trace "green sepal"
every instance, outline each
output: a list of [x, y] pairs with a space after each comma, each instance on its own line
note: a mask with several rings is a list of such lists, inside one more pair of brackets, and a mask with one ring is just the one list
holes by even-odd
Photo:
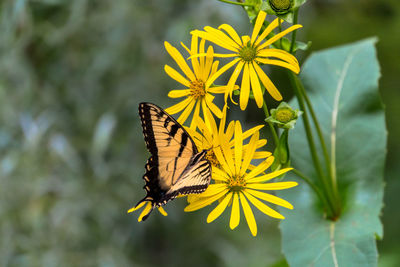
[[294, 2], [291, 8], [285, 13], [280, 13], [275, 11], [271, 6], [269, 0], [265, 0], [267, 1], [263, 1], [262, 6], [261, 4], [260, 9], [271, 15], [275, 15], [280, 18], [286, 21], [286, 22], [293, 23], [294, 12], [293, 11], [298, 8], [306, 2], [308, 0], [293, 0]]
[[275, 158], [274, 162], [271, 167], [272, 171], [288, 167], [290, 166], [290, 152], [288, 142], [288, 138], [289, 130], [285, 129], [281, 135], [277, 146], [275, 149], [273, 154]]

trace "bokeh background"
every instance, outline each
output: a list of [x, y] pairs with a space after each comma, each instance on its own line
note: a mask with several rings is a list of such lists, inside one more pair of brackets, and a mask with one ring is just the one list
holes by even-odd
[[[175, 104], [174, 100], [167, 98], [167, 92], [180, 86], [163, 72], [164, 63], [176, 66], [163, 47], [165, 39], [177, 47], [180, 41], [189, 44], [190, 30], [210, 25], [215, 27], [223, 23], [230, 23], [243, 35], [251, 29], [247, 16], [241, 7], [232, 6], [216, 1], [140, 0], [69, 0], [0, 0], [0, 266], [280, 266], [284, 266], [280, 249], [280, 237], [277, 221], [258, 214], [259, 233], [256, 238], [251, 236], [244, 220], [234, 232], [228, 228], [228, 218], [226, 214], [212, 224], [206, 224], [207, 209], [193, 213], [184, 213], [185, 199], [178, 199], [166, 206], [169, 216], [164, 217], [156, 212], [144, 223], [137, 223], [137, 214], [126, 215], [126, 211], [143, 196], [143, 180], [144, 164], [148, 156], [143, 142], [137, 108], [139, 101], [153, 102], [165, 107]], [[398, 207], [400, 199], [400, 164], [400, 89], [400, 2], [396, 0], [309, 0], [300, 12], [300, 22], [305, 27], [299, 31], [299, 40], [312, 41], [311, 52], [373, 36], [380, 38], [377, 45], [382, 74], [380, 88], [386, 111], [389, 136], [386, 170], [385, 206], [382, 217], [385, 233], [384, 239], [378, 242], [379, 266], [400, 266], [400, 213]], [[278, 67], [269, 72], [287, 100], [292, 97], [286, 78]], [[232, 118], [246, 119], [249, 127], [262, 119], [260, 111], [251, 107], [246, 113], [232, 110]], [[297, 54], [302, 62], [311, 51], [309, 51]]]

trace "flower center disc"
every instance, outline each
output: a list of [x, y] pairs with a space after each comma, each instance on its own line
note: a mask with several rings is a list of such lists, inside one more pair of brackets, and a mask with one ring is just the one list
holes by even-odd
[[282, 109], [278, 109], [275, 116], [276, 116], [276, 118], [279, 122], [286, 123], [294, 119], [294, 112], [291, 110], [287, 108], [280, 108]]
[[257, 52], [255, 48], [254, 47], [246, 46], [240, 50], [239, 55], [245, 62], [252, 62], [256, 57], [256, 52]]
[[197, 99], [198, 98], [204, 97], [206, 94], [204, 82], [200, 80], [194, 80], [196, 81], [192, 81], [190, 85], [191, 93], [192, 96]]
[[247, 183], [243, 177], [231, 177], [228, 183], [228, 187], [229, 187], [231, 191], [242, 191], [245, 187]]

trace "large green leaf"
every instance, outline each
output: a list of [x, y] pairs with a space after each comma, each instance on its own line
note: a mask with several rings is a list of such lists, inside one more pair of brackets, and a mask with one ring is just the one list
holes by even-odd
[[[383, 235], [382, 225], [379, 219], [383, 196], [383, 172], [386, 149], [386, 134], [384, 114], [378, 90], [378, 80], [380, 73], [374, 45], [376, 39], [370, 39], [313, 54], [304, 65], [300, 77], [308, 93], [322, 127], [323, 135], [332, 158], [331, 163], [336, 172], [342, 198], [345, 205], [341, 217], [335, 222], [325, 219], [313, 191], [299, 179], [300, 186], [279, 195], [295, 205], [294, 211], [282, 211], [286, 218], [280, 225], [283, 238], [283, 252], [291, 266], [376, 266], [378, 257], [375, 238]], [[311, 158], [302, 122], [299, 121], [290, 136], [291, 158], [294, 166], [315, 181], [316, 177]], [[322, 153], [319, 153], [322, 164]], [[293, 101], [293, 107], [298, 103]]]

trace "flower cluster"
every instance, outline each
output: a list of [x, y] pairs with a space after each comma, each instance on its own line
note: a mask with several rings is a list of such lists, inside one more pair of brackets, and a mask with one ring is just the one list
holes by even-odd
[[[184, 87], [169, 92], [168, 97], [184, 99], [165, 110], [170, 114], [180, 113], [177, 121], [183, 125], [191, 117], [189, 125], [186, 129], [194, 141], [199, 151], [207, 150], [206, 157], [212, 166], [212, 182], [206, 191], [200, 194], [188, 196], [188, 205], [184, 211], [195, 211], [217, 202], [216, 206], [207, 217], [207, 222], [211, 222], [218, 218], [229, 205], [231, 207], [230, 228], [234, 229], [239, 223], [242, 209], [252, 235], [257, 235], [257, 226], [251, 205], [272, 218], [285, 219], [282, 215], [270, 207], [265, 202], [291, 209], [294, 208], [291, 204], [267, 191], [281, 190], [296, 186], [297, 182], [287, 181], [271, 182], [271, 178], [277, 178], [292, 169], [290, 168], [279, 169], [272, 172], [267, 171], [275, 160], [271, 152], [259, 150], [266, 145], [267, 139], [260, 139], [260, 125], [243, 132], [240, 121], [232, 121], [227, 124], [228, 97], [235, 105], [233, 91], [239, 92], [239, 104], [241, 109], [245, 111], [250, 98], [254, 98], [257, 106], [261, 108], [264, 104], [264, 93], [267, 92], [274, 100], [281, 101], [282, 95], [263, 70], [261, 65], [274, 65], [288, 69], [297, 74], [300, 70], [298, 61], [292, 54], [276, 47], [276, 42], [287, 34], [301, 27], [301, 25], [294, 25], [275, 34], [274, 30], [283, 22], [278, 18], [269, 23], [266, 20], [266, 12], [260, 11], [256, 19], [251, 36], [239, 36], [232, 26], [223, 23], [217, 29], [208, 26], [201, 30], [191, 31], [192, 36], [190, 48], [181, 43], [188, 55], [183, 56], [177, 49], [165, 41], [165, 49], [179, 67], [179, 71], [165, 64], [165, 72]], [[233, 71], [226, 85], [215, 85], [214, 82], [224, 73], [233, 68]], [[224, 94], [225, 105], [220, 109], [214, 102], [215, 94]], [[206, 46], [206, 41], [231, 51], [226, 54], [215, 53], [212, 45]], [[233, 58], [230, 62], [221, 67], [215, 58]], [[150, 207], [148, 203], [139, 217], [139, 222]], [[129, 211], [137, 210], [146, 204], [143, 204]], [[158, 208], [162, 214], [167, 215], [163, 209]], [[219, 119], [218, 126], [215, 117]]]

